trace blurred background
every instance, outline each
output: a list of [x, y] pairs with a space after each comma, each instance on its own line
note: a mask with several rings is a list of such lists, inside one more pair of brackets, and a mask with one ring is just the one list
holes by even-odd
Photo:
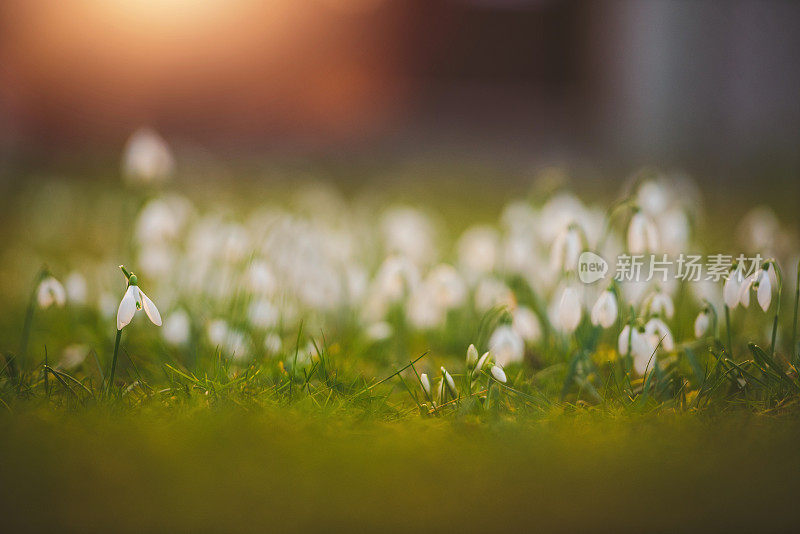
[[760, 200], [782, 202], [788, 186], [797, 199], [800, 170], [800, 3], [785, 1], [617, 1], [581, 2], [562, 0], [145, 0], [5, 0], [0, 6], [0, 168], [6, 183], [42, 171], [117, 167], [122, 148], [131, 131], [145, 124], [157, 129], [184, 160], [237, 163], [297, 159], [348, 164], [417, 158], [440, 161], [483, 162], [513, 170], [552, 164], [594, 169], [595, 175], [627, 173], [643, 163], [684, 170], [711, 187], [735, 181], [755, 192], [769, 182], [780, 192]]

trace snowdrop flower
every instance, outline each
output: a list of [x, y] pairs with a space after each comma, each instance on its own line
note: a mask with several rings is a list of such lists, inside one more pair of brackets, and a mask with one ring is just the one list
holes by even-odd
[[62, 284], [51, 275], [47, 275], [41, 281], [37, 289], [37, 301], [40, 307], [44, 309], [48, 308], [53, 305], [63, 307], [66, 301], [66, 292]]
[[498, 260], [500, 239], [497, 231], [490, 227], [484, 226], [475, 226], [465, 231], [459, 239], [457, 245], [459, 265], [472, 281], [479, 275], [489, 273], [494, 270]]
[[431, 395], [431, 386], [430, 381], [426, 373], [421, 373], [419, 379], [420, 377], [420, 382], [424, 392], [429, 398]]
[[664, 186], [663, 182], [654, 180], [647, 180], [640, 185], [637, 192], [636, 202], [647, 213], [655, 216], [663, 212], [670, 203], [670, 196]]
[[162, 182], [169, 178], [174, 169], [175, 163], [171, 152], [163, 138], [153, 130], [149, 128], [141, 128], [132, 135], [127, 142], [123, 158], [123, 172], [126, 179], [131, 183], [157, 183]]
[[277, 354], [281, 351], [282, 347], [282, 342], [281, 338], [278, 334], [274, 333], [270, 333], [265, 336], [264, 343], [264, 347], [267, 353], [271, 355]]
[[85, 304], [87, 300], [87, 296], [88, 292], [86, 280], [83, 275], [73, 270], [65, 279], [65, 287], [68, 300], [76, 304]]
[[504, 307], [513, 308], [516, 303], [514, 295], [510, 288], [500, 280], [492, 277], [488, 277], [482, 279], [478, 284], [475, 291], [474, 299], [476, 309], [481, 312], [487, 311], [495, 307]]
[[591, 321], [593, 325], [608, 328], [612, 326], [617, 319], [618, 313], [618, 304], [614, 292], [610, 290], [606, 290], [598, 298], [591, 311]]
[[[728, 276], [723, 287], [723, 298], [725, 303], [728, 308], [733, 309], [737, 307], [742, 296], [742, 286], [744, 285], [745, 281], [742, 264], [740, 262], [728, 275]], [[748, 295], [748, 305], [749, 303], [749, 293]]]
[[63, 350], [59, 364], [66, 369], [71, 369], [77, 367], [83, 362], [91, 350], [88, 346], [80, 344], [74, 344], [68, 346]]
[[576, 329], [580, 322], [582, 314], [582, 308], [579, 296], [577, 290], [571, 286], [566, 286], [562, 292], [559, 302], [556, 316], [561, 332], [570, 333]]
[[659, 247], [659, 240], [657, 228], [652, 220], [641, 211], [636, 211], [631, 220], [627, 231], [628, 251], [632, 254], [639, 254], [656, 251]]
[[512, 329], [525, 341], [531, 343], [536, 343], [541, 339], [542, 333], [542, 329], [540, 321], [534, 312], [525, 306], [520, 306], [512, 311]]
[[674, 339], [670, 330], [664, 321], [658, 318], [651, 318], [645, 325], [645, 334], [650, 337], [650, 341], [653, 346], [660, 346], [665, 352], [671, 352], [675, 349]]
[[478, 374], [490, 360], [491, 358], [490, 352], [486, 351], [478, 360], [473, 371], [473, 376]]
[[653, 358], [656, 347], [652, 344], [648, 335], [643, 331], [636, 327], [631, 328], [631, 325], [626, 325], [623, 329], [618, 339], [618, 350], [620, 355], [630, 354], [633, 358], [634, 368], [639, 375], [644, 375]]
[[453, 378], [447, 370], [443, 367], [441, 367], [443, 377], [443, 381], [446, 385], [448, 390], [453, 397], [458, 397], [458, 392]]
[[553, 243], [551, 254], [551, 267], [556, 271], [561, 271], [574, 272], [577, 268], [578, 260], [583, 247], [580, 233], [576, 224], [570, 224], [559, 233]]
[[740, 289], [740, 302], [744, 308], [749, 307], [750, 293], [750, 288], [756, 289], [756, 296], [760, 307], [766, 312], [771, 304], [772, 292], [772, 284], [768, 272], [769, 264], [765, 264], [761, 269], [757, 269], [755, 273], [745, 279]]
[[387, 249], [390, 252], [397, 253], [410, 259], [418, 266], [429, 264], [434, 259], [436, 254], [434, 225], [427, 215], [416, 209], [408, 207], [392, 207], [385, 213], [381, 225]]
[[420, 286], [413, 291], [408, 299], [406, 307], [406, 316], [411, 324], [418, 329], [432, 329], [441, 325], [446, 320], [446, 311], [436, 300], [434, 295], [430, 292], [426, 290], [425, 286]]
[[263, 299], [259, 299], [252, 302], [248, 308], [248, 319], [251, 325], [258, 328], [265, 329], [271, 328], [277, 324], [279, 319], [279, 311], [269, 300]]
[[661, 315], [669, 319], [673, 318], [674, 312], [674, 305], [671, 297], [660, 289], [648, 296], [647, 303], [647, 310], [649, 315]]
[[161, 326], [162, 320], [159, 311], [153, 302], [142, 292], [138, 286], [138, 280], [135, 274], [131, 274], [128, 279], [128, 287], [120, 303], [117, 313], [117, 330], [122, 330], [133, 318], [136, 310], [143, 309], [150, 320], [157, 326]]
[[504, 384], [508, 381], [505, 373], [503, 369], [497, 365], [493, 365], [490, 371], [493, 378], [499, 382]]
[[711, 319], [710, 314], [708, 308], [704, 308], [698, 315], [695, 320], [694, 325], [694, 333], [696, 338], [700, 338], [704, 336], [708, 330], [711, 323]]
[[466, 364], [468, 368], [473, 368], [478, 360], [478, 353], [476, 348], [474, 344], [470, 344], [467, 350], [466, 357]]
[[365, 336], [372, 341], [382, 341], [390, 338], [393, 334], [393, 328], [388, 322], [380, 321], [371, 324], [365, 328]]
[[177, 346], [185, 344], [189, 341], [191, 330], [190, 318], [186, 311], [182, 309], [178, 309], [168, 315], [164, 321], [162, 332], [163, 337], [170, 345]]
[[494, 331], [489, 340], [489, 350], [495, 359], [497, 364], [503, 366], [523, 360], [525, 347], [523, 340], [517, 332], [509, 325], [501, 325]]

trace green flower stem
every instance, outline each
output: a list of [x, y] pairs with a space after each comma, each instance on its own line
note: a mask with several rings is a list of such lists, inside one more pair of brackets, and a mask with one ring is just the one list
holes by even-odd
[[729, 357], [732, 357], [732, 337], [730, 321], [730, 310], [729, 306], [725, 303], [725, 311], [726, 331], [727, 337], [728, 351]]
[[777, 278], [778, 288], [776, 298], [776, 308], [771, 337], [770, 356], [773, 356], [775, 351], [776, 346], [777, 330], [781, 306], [782, 284], [783, 279], [781, 270], [776, 260], [772, 259], [769, 261], [775, 270]]
[[108, 394], [113, 386], [115, 372], [118, 356], [118, 352], [121, 338], [122, 330], [117, 330], [114, 349], [111, 369], [107, 386], [106, 391]]
[[37, 302], [37, 293], [39, 285], [46, 276], [48, 272], [47, 268], [42, 268], [36, 276], [33, 289], [30, 295], [22, 331], [19, 354], [18, 355], [19, 363], [18, 367], [22, 370], [27, 362], [27, 350]]

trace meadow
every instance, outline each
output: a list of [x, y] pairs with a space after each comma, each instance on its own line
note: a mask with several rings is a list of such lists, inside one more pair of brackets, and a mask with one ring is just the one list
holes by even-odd
[[[15, 531], [58, 527], [65, 530], [464, 530], [539, 528], [549, 530], [789, 529], [799, 467], [798, 235], [790, 215], [737, 198], [735, 219], [686, 176], [644, 168], [619, 181], [619, 190], [600, 194], [556, 168], [532, 173], [525, 185], [487, 192], [485, 183], [454, 176], [436, 186], [399, 177], [379, 188], [325, 180], [297, 171], [223, 181], [174, 173], [171, 155], [156, 134], [141, 131], [128, 145], [121, 178], [42, 178], [7, 191], [3, 219], [0, 403], [0, 500], [4, 521]], [[588, 261], [607, 269], [592, 281]]]

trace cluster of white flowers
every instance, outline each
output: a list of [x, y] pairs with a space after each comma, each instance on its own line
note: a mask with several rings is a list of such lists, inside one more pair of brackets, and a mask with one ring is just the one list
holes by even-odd
[[[314, 331], [324, 331], [327, 320], [353, 319], [367, 340], [377, 343], [392, 338], [397, 330], [435, 331], [446, 328], [453, 313], [480, 318], [495, 308], [506, 308], [509, 317], [489, 333], [487, 346], [498, 369], [491, 376], [505, 377], [502, 367], [521, 361], [540, 344], [546, 331], [569, 341], [582, 326], [613, 330], [609, 337], [619, 335], [619, 353], [632, 355], [637, 373], [655, 365], [655, 353], [676, 350], [670, 325], [675, 313], [674, 298], [681, 285], [675, 280], [580, 283], [577, 271], [581, 254], [588, 250], [610, 259], [626, 253], [679, 253], [697, 249], [691, 221], [697, 220], [700, 202], [696, 188], [681, 176], [660, 176], [638, 181], [612, 210], [586, 204], [566, 190], [537, 201], [512, 200], [502, 211], [497, 225], [481, 223], [465, 228], [452, 240], [435, 217], [417, 207], [402, 205], [374, 206], [348, 202], [332, 188], [322, 185], [301, 188], [289, 202], [267, 202], [244, 214], [230, 210], [223, 201], [209, 210], [177, 193], [157, 195], [143, 204], [131, 226], [135, 256], [127, 261], [147, 283], [148, 292], [155, 295], [164, 314], [163, 338], [169, 345], [180, 346], [199, 334], [228, 355], [242, 360], [279, 353], [301, 321]], [[690, 305], [699, 315], [694, 328], [698, 338], [708, 332], [713, 309], [724, 303], [730, 308], [747, 305], [753, 288], [760, 306], [767, 311], [776, 288], [775, 267], [770, 262], [747, 278], [738, 265], [723, 284], [689, 283]], [[173, 173], [174, 160], [160, 137], [144, 129], [130, 140], [124, 163], [126, 176], [151, 183]], [[43, 307], [69, 300], [80, 304], [94, 301], [105, 315], [115, 313], [118, 301], [110, 287], [91, 287], [92, 273], [71, 273], [66, 279], [66, 290], [52, 278], [41, 282], [38, 299]], [[798, 253], [772, 213], [761, 208], [742, 219], [750, 226], [739, 230], [743, 246], [757, 246], [760, 239], [771, 255], [789, 263]], [[139, 306], [159, 325], [162, 318], [137, 286], [131, 285], [119, 311], [118, 326], [127, 322]]]

